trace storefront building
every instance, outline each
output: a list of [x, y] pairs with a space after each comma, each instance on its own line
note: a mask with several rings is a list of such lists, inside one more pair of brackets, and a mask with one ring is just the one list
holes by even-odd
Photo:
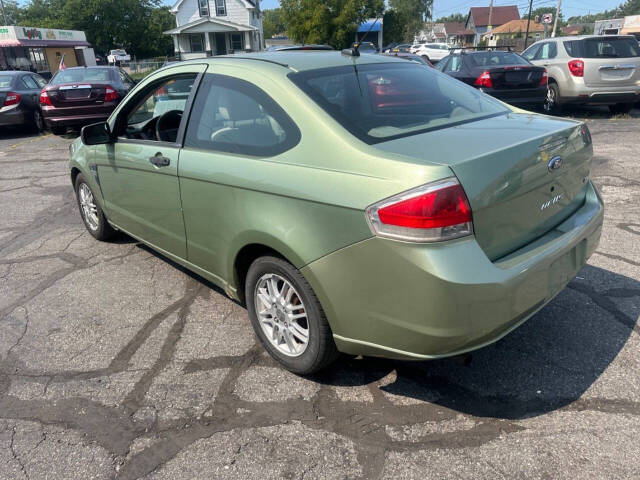
[[95, 65], [95, 55], [86, 39], [85, 33], [81, 31], [48, 29], [16, 26], [0, 26], [0, 70], [26, 70], [39, 73], [47, 79], [56, 72], [63, 56], [67, 67], [82, 65]]

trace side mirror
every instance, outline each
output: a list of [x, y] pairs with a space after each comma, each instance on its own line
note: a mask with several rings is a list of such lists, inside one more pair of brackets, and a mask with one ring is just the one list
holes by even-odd
[[83, 144], [88, 145], [92, 145], [107, 144], [112, 142], [112, 136], [109, 124], [106, 121], [94, 124], [88, 125], [82, 128], [81, 133], [81, 139]]

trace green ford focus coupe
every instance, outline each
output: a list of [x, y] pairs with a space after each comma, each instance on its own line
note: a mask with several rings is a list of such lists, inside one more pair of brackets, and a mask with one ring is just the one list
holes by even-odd
[[290, 370], [305, 375], [328, 365], [340, 352], [403, 359], [431, 359], [462, 354], [496, 341], [535, 314], [564, 288], [598, 246], [603, 218], [603, 203], [589, 177], [593, 150], [589, 130], [583, 123], [518, 111], [435, 70], [391, 57], [364, 55], [356, 57], [336, 52], [278, 52], [214, 58], [171, 65], [148, 76], [120, 103], [107, 122], [88, 126], [71, 146], [71, 174], [84, 224], [94, 237], [104, 241], [119, 229], [224, 289], [229, 296], [245, 304], [256, 333], [270, 354]]

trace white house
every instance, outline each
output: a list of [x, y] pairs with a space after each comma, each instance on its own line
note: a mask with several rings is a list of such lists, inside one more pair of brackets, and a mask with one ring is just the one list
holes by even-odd
[[260, 8], [260, 0], [177, 0], [170, 10], [176, 16], [176, 28], [163, 33], [173, 36], [175, 56], [182, 60], [250, 51], [261, 51], [263, 43], [262, 16]]

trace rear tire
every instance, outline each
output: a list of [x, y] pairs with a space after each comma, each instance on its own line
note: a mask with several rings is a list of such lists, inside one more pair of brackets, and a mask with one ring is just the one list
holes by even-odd
[[560, 102], [560, 94], [559, 89], [556, 83], [549, 83], [548, 86], [547, 98], [545, 100], [543, 107], [546, 114], [552, 115], [556, 115], [562, 113], [562, 106]]
[[101, 241], [105, 241], [113, 237], [116, 232], [110, 225], [107, 220], [105, 215], [92, 190], [82, 174], [81, 173], [76, 176], [75, 187], [76, 197], [81, 216], [86, 228], [93, 237]]
[[53, 134], [59, 136], [66, 134], [67, 130], [67, 128], [66, 127], [56, 126], [51, 126], [50, 129]]
[[[283, 259], [266, 255], [255, 260], [248, 270], [245, 285], [245, 295], [247, 308], [255, 333], [271, 356], [291, 372], [303, 375], [315, 373], [330, 364], [339, 356], [328, 321], [320, 304], [310, 285], [298, 270]], [[293, 320], [287, 313], [294, 315], [307, 314], [302, 318]], [[298, 333], [306, 331], [306, 344], [304, 336]], [[288, 305], [294, 305], [293, 310]]]
[[42, 132], [44, 129], [44, 122], [42, 114], [40, 110], [36, 109], [33, 114], [32, 121], [32, 127], [35, 132], [38, 133]]
[[610, 113], [615, 115], [620, 114], [628, 114], [634, 108], [634, 104], [628, 103], [618, 103], [620, 104], [610, 105], [609, 106]]

